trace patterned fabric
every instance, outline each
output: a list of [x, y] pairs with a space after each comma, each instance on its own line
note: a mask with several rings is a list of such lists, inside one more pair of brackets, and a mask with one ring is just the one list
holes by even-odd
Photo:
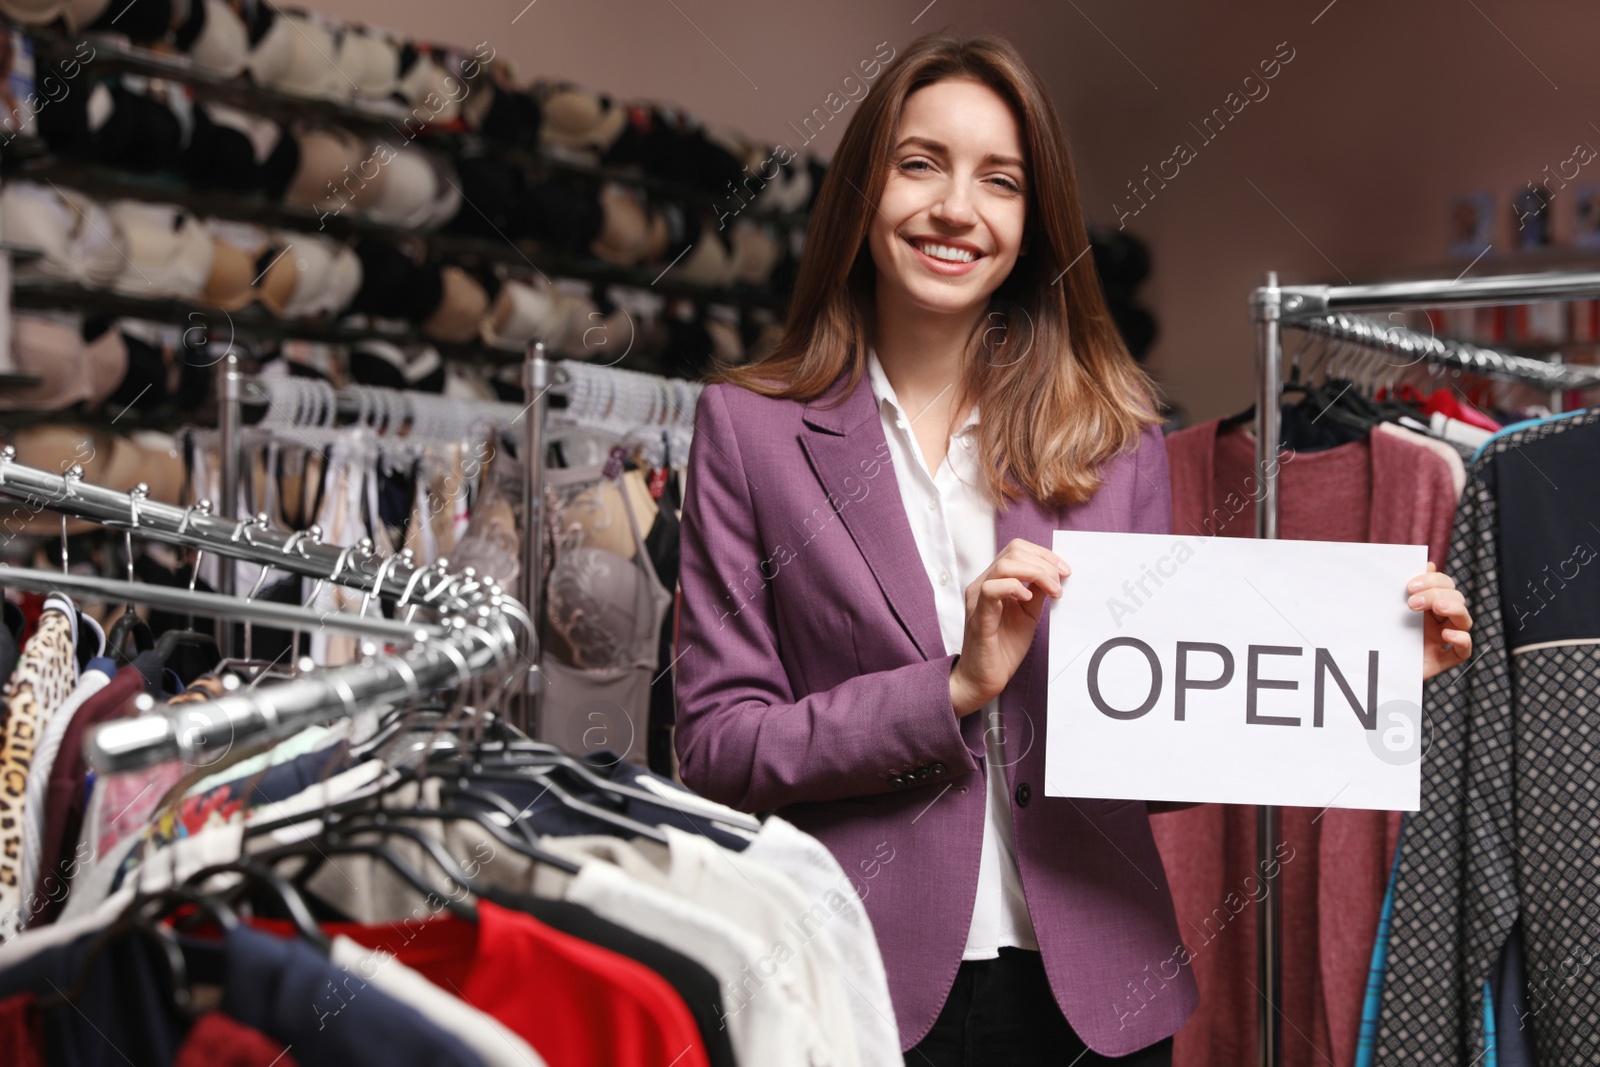
[[1395, 882], [1398, 876], [1400, 855], [1404, 847], [1404, 826], [1402, 826], [1401, 839], [1397, 844], [1395, 857], [1389, 883], [1384, 897], [1379, 925], [1374, 945], [1363, 1006], [1355, 1063], [1355, 1067], [1372, 1067], [1392, 923]]
[[1525, 938], [1531, 1026], [1542, 1067], [1600, 1063], [1600, 987], [1592, 971], [1600, 951], [1596, 886], [1600, 881], [1600, 724], [1594, 716], [1600, 665], [1600, 499], [1593, 491], [1593, 459], [1600, 444], [1599, 409], [1496, 438], [1477, 460], [1458, 517], [1451, 551], [1452, 569], [1475, 617], [1475, 659], [1428, 682], [1429, 735], [1421, 810], [1410, 819], [1399, 867], [1376, 1053], [1376, 1063], [1463, 1065], [1488, 1055], [1484, 991], [1511, 927], [1520, 917]]
[[[1515, 858], [1528, 976], [1527, 1002], [1540, 1065], [1600, 1065], [1600, 985], [1594, 970], [1600, 963], [1597, 891], [1600, 880], [1600, 726], [1594, 719], [1600, 673], [1600, 646], [1553, 648], [1516, 656], [1512, 675], [1520, 709], [1541, 707], [1547, 712], [1534, 723], [1519, 723], [1513, 766], [1516, 821]], [[1494, 945], [1496, 959], [1503, 936]]]
[[138, 834], [139, 845], [125, 855], [115, 880], [117, 884], [150, 854], [177, 841], [243, 822], [252, 810], [269, 804], [277, 808], [287, 799], [356, 765], [347, 745], [337, 743], [272, 766], [240, 774], [204, 792], [189, 792], [177, 803], [157, 812]]
[[36, 742], [52, 711], [64, 704], [77, 679], [72, 617], [53, 607], [41, 613], [36, 631], [24, 647], [20, 659], [4, 690], [5, 717], [0, 745], [0, 936], [10, 938], [21, 926], [24, 889], [21, 878], [27, 778]]
[[[100, 777], [86, 822], [87, 839], [95, 842], [94, 855], [106, 855], [125, 837], [141, 831], [151, 823], [160, 803], [170, 790], [191, 769], [182, 763], [174, 761], [137, 771]], [[223, 695], [225, 691], [222, 680], [213, 674], [194, 678], [187, 689], [166, 701], [170, 707], [213, 700]]]
[[[46, 801], [51, 774], [64, 737], [72, 718], [85, 701], [109, 684], [116, 667], [110, 659], [94, 659], [81, 675], [78, 683], [69, 696], [51, 715], [41, 730], [27, 778], [24, 811], [25, 815], [21, 885], [31, 890], [39, 884], [42, 856]], [[26, 926], [32, 921], [38, 902], [28, 899], [23, 910], [21, 925]]]

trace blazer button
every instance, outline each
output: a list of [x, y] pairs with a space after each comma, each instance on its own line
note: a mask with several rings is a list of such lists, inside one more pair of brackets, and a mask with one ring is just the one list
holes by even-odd
[[929, 767], [925, 766], [917, 769], [915, 773], [915, 779], [920, 782], [928, 780], [932, 773]]
[[930, 765], [929, 769], [933, 777], [941, 777], [947, 774], [947, 767], [941, 762], [936, 762]]
[[1024, 782], [1018, 785], [1015, 792], [1015, 798], [1019, 807], [1025, 807], [1029, 804], [1031, 797], [1031, 790], [1028, 784]]

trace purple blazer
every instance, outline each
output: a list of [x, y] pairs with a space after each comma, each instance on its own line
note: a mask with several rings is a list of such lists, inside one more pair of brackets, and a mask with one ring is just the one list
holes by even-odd
[[[842, 377], [826, 396], [812, 403], [766, 398], [726, 383], [707, 387], [698, 404], [682, 520], [681, 597], [676, 651], [677, 743], [682, 780], [703, 795], [749, 812], [772, 809], [828, 846], [865, 902], [884, 960], [903, 1050], [926, 1036], [952, 988], [972, 916], [984, 822], [985, 774], [982, 712], [957, 719], [947, 689], [954, 656], [945, 654], [931, 586], [907, 520], [874, 397], [865, 377], [840, 406], [824, 406], [848, 381]], [[1005, 767], [1021, 879], [1051, 989], [1074, 1030], [1099, 1054], [1124, 1056], [1176, 1032], [1199, 1001], [1144, 801], [1049, 798], [1044, 794], [1048, 614], [1041, 619], [1030, 651], [1001, 697], [1010, 765]], [[1049, 547], [1053, 529], [1169, 533], [1171, 505], [1165, 449], [1158, 429], [1149, 428], [1134, 450], [1109, 463], [1100, 491], [1086, 504], [1054, 510], [1025, 498], [998, 513], [997, 545], [1019, 537]]]

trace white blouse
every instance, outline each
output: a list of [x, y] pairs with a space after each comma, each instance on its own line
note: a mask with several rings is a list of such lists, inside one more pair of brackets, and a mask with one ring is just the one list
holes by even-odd
[[[977, 461], [977, 407], [952, 435], [944, 462], [931, 474], [910, 425], [918, 413], [905, 413], [874, 351], [868, 349], [868, 375], [879, 409], [904, 507], [934, 593], [941, 633], [948, 655], [961, 651], [965, 620], [964, 590], [993, 562], [997, 553], [996, 510], [981, 490], [983, 476]], [[979, 710], [985, 728], [987, 779], [984, 832], [976, 898], [963, 959], [997, 958], [1000, 947], [1038, 948], [1018, 872], [1005, 770], [1005, 734], [997, 699]]]

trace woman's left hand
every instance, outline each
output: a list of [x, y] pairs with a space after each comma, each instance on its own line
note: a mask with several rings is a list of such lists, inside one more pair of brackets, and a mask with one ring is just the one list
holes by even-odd
[[1425, 573], [1410, 580], [1407, 585], [1408, 605], [1412, 610], [1424, 612], [1424, 679], [1430, 678], [1467, 660], [1472, 651], [1471, 617], [1467, 610], [1463, 594], [1456, 588], [1453, 578], [1438, 571], [1433, 563], [1429, 562]]

